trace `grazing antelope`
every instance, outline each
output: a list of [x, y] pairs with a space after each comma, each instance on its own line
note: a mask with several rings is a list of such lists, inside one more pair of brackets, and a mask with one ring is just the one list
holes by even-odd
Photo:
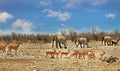
[[75, 57], [77, 58], [79, 54], [79, 52], [78, 51], [74, 51], [71, 55], [70, 57], [76, 56]]
[[86, 55], [88, 55], [88, 51], [84, 51], [80, 50], [81, 51], [75, 50], [74, 53], [73, 52], [71, 56], [75, 56], [77, 59], [77, 56], [80, 60], [81, 56], [83, 58], [85, 58]]
[[44, 52], [46, 53], [45, 57], [47, 57], [49, 55], [52, 57], [54, 57], [54, 53], [57, 51], [53, 50], [55, 51], [48, 51]]
[[54, 58], [55, 57], [57, 57], [57, 59], [60, 53], [60, 51], [58, 52], [56, 52], [55, 48], [54, 51], [47, 51], [45, 57], [49, 56], [48, 55]]
[[61, 51], [57, 52], [53, 52], [55, 53], [53, 55], [57, 57], [58, 59], [58, 57], [61, 52]]
[[88, 52], [86, 51], [80, 51], [79, 54], [79, 59], [80, 57], [85, 58], [86, 55], [88, 55]]
[[61, 58], [63, 55], [67, 57], [67, 56], [70, 52], [68, 49], [68, 52], [62, 51], [61, 54]]

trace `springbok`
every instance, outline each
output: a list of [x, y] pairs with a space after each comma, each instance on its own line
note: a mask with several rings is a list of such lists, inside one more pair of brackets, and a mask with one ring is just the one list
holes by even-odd
[[79, 52], [78, 51], [74, 51], [71, 55], [70, 57], [74, 57], [73, 56], [77, 58], [79, 54]]
[[88, 58], [92, 59], [95, 58], [95, 53], [93, 51], [89, 51], [87, 55], [88, 57]]
[[48, 51], [44, 52], [46, 53], [45, 57], [47, 57], [49, 55], [52, 57], [54, 57], [54, 52], [55, 54], [56, 50], [52, 51]]
[[55, 48], [54, 51], [46, 51], [46, 53], [45, 57], [47, 57], [49, 55], [54, 58], [56, 55], [57, 59], [60, 53], [60, 51], [58, 52], [56, 52]]
[[4, 53], [5, 51], [5, 49], [7, 45], [8, 44], [4, 42], [0, 42], [0, 51], [1, 49]]
[[15, 50], [15, 53], [17, 53], [18, 48], [20, 45], [20, 43], [16, 43], [15, 41], [13, 42], [8, 44], [8, 46], [7, 46], [10, 52], [13, 50]]
[[66, 56], [67, 58], [67, 56], [70, 52], [70, 50], [66, 51], [68, 52], [64, 51], [61, 51], [61, 57], [64, 56]]
[[86, 55], [88, 55], [88, 52], [86, 51], [80, 51], [79, 54], [79, 59], [80, 57], [85, 58]]
[[61, 52], [61, 51], [57, 52], [54, 52], [54, 57], [55, 55], [58, 59], [58, 57]]
[[106, 54], [105, 51], [102, 51], [100, 54], [100, 59], [103, 59], [105, 54]]

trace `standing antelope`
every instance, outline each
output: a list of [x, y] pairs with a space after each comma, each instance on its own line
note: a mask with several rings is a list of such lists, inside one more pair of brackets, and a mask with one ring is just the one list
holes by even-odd
[[61, 53], [61, 58], [63, 55], [67, 57], [67, 55], [71, 52], [68, 50], [67, 52], [63, 51]]
[[0, 51], [1, 49], [4, 53], [5, 51], [5, 49], [7, 45], [7, 43], [1, 42], [0, 43]]
[[86, 55], [88, 55], [88, 52], [86, 51], [80, 51], [79, 54], [79, 59], [80, 57], [85, 58]]
[[100, 59], [103, 59], [104, 55], [106, 54], [105, 51], [102, 51], [102, 53], [100, 53]]
[[57, 52], [54, 52], [54, 57], [55, 55], [58, 59], [58, 57], [61, 52], [61, 51]]
[[79, 54], [79, 52], [75, 50], [70, 57], [75, 56], [77, 58]]
[[9, 43], [8, 46], [7, 46], [10, 52], [13, 50], [11, 49], [15, 50], [16, 54], [18, 49], [18, 48], [20, 45], [20, 43], [12, 42], [13, 43]]
[[57, 51], [53, 50], [55, 51], [48, 51], [44, 52], [46, 53], [45, 57], [47, 57], [49, 55], [52, 57], [54, 57], [54, 53]]
[[95, 53], [93, 51], [89, 51], [87, 57], [88, 55], [88, 58], [92, 59], [90, 58], [95, 58]]
[[46, 54], [45, 56], [46, 58], [49, 54], [51, 57], [55, 57], [56, 56], [57, 58], [60, 53], [60, 51], [58, 52], [56, 52], [55, 48], [54, 51], [46, 51]]

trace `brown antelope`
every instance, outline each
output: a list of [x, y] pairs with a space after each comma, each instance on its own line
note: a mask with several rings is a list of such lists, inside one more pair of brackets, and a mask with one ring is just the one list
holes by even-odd
[[63, 55], [67, 57], [67, 56], [70, 52], [68, 49], [68, 52], [62, 51], [61, 54], [61, 58]]
[[13, 43], [9, 43], [8, 46], [7, 46], [10, 52], [13, 50], [15, 50], [16, 53], [18, 49], [18, 48], [20, 45], [20, 43], [12, 42]]
[[58, 59], [58, 57], [61, 52], [61, 51], [57, 52], [53, 52], [55, 53], [53, 55], [57, 57]]
[[102, 51], [102, 53], [100, 53], [100, 59], [103, 59], [104, 55], [106, 54], [105, 51]]
[[91, 60], [91, 58], [95, 58], [95, 53], [93, 51], [89, 51], [87, 55], [89, 59], [90, 58]]
[[86, 51], [80, 51], [79, 54], [79, 59], [80, 57], [85, 58], [86, 55], [88, 55], [88, 52]]
[[5, 42], [0, 42], [0, 50], [2, 50], [4, 52], [7, 45], [8, 44], [3, 43]]
[[55, 51], [48, 51], [44, 52], [46, 53], [45, 57], [47, 57], [49, 55], [52, 57], [54, 57], [54, 53], [57, 51], [53, 50]]
[[75, 56], [77, 58], [79, 54], [79, 52], [78, 51], [74, 51], [74, 53], [71, 53], [73, 54], [69, 57]]

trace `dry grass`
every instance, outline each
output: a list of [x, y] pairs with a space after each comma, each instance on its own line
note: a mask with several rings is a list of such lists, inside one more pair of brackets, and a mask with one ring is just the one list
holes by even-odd
[[[105, 56], [111, 56], [109, 55], [118, 56], [116, 57], [120, 58], [120, 47], [118, 46], [104, 46], [99, 42], [93, 42], [95, 43], [90, 43], [88, 44], [92, 47], [90, 48], [85, 48], [75, 47], [74, 43], [70, 43], [66, 44], [69, 45], [67, 50], [69, 49], [70, 52], [69, 53], [67, 56], [60, 58], [61, 54], [58, 54], [58, 57], [53, 57], [55, 58], [49, 57], [45, 58], [46, 51], [52, 49], [51, 44], [35, 44], [37, 45], [29, 44], [21, 44], [21, 45], [18, 49], [17, 55], [16, 55], [13, 53], [8, 54], [7, 51], [6, 51], [4, 55], [1, 55], [0, 53], [0, 71], [115, 71], [120, 70], [120, 62], [113, 63], [109, 64], [105, 62], [101, 62], [99, 59], [99, 56], [103, 49], [106, 53]], [[89, 59], [86, 55], [85, 58], [79, 58], [81, 59], [74, 57], [69, 57], [73, 54], [74, 50], [88, 51], [93, 49], [94, 48], [93, 52], [95, 53], [96, 58], [92, 59]], [[61, 49], [57, 49], [53, 48], [57, 51], [67, 51], [63, 48]], [[97, 49], [96, 47], [97, 45]]]

